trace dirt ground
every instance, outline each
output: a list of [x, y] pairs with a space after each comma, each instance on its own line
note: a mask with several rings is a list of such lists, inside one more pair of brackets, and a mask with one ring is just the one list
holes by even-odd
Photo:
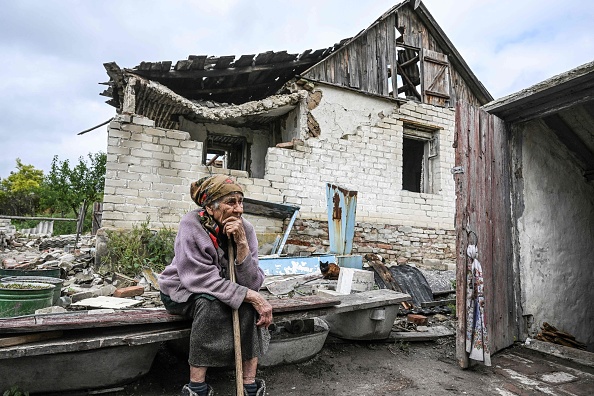
[[[439, 395], [458, 394], [482, 396], [496, 393], [496, 376], [491, 368], [478, 365], [470, 370], [461, 370], [456, 366], [454, 338], [450, 337], [434, 342], [404, 343], [339, 342], [329, 339], [320, 353], [310, 360], [297, 364], [261, 368], [258, 375], [266, 381], [268, 396], [287, 396], [308, 395], [312, 396], [343, 395], [377, 396], [388, 395]], [[124, 390], [113, 394], [120, 396], [151, 396], [178, 395], [184, 383], [188, 381], [189, 369], [184, 361], [163, 348], [158, 354], [149, 374], [134, 383], [126, 385]], [[234, 395], [234, 370], [211, 370], [207, 376], [207, 381], [215, 390], [215, 395]]]
[[[517, 345], [511, 347], [492, 356], [493, 365], [489, 367], [474, 362], [466, 371], [459, 368], [455, 360], [455, 342], [453, 336], [433, 342], [395, 343], [385, 342], [344, 342], [329, 338], [321, 352], [311, 359], [302, 363], [264, 368], [259, 370], [259, 376], [266, 381], [268, 396], [347, 396], [351, 395], [370, 396], [427, 396], [458, 395], [481, 396], [495, 395], [502, 396], [527, 396], [538, 395], [561, 396], [590, 396], [594, 394], [594, 368], [573, 363]], [[182, 385], [187, 382], [189, 371], [185, 361], [172, 354], [166, 349], [162, 349], [157, 356], [150, 373], [136, 382], [126, 385], [123, 390], [110, 394], [116, 396], [150, 396], [179, 395]], [[206, 379], [213, 387], [217, 396], [235, 396], [234, 369], [228, 370], [211, 370]]]

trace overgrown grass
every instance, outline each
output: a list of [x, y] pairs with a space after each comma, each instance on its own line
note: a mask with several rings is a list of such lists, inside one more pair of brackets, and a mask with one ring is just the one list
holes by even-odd
[[111, 271], [121, 273], [128, 276], [135, 276], [140, 274], [143, 268], [149, 268], [158, 273], [162, 271], [172, 260], [174, 253], [174, 248], [175, 232], [169, 228], [163, 228], [157, 231], [151, 230], [148, 226], [150, 218], [138, 226], [134, 226], [131, 230], [108, 230], [107, 255], [103, 258], [103, 262]]

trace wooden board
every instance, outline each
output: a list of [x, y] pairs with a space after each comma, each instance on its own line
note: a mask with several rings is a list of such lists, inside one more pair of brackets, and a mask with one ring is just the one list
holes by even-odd
[[13, 336], [4, 337], [0, 337], [0, 348], [2, 348], [30, 343], [45, 340], [57, 338], [61, 337], [63, 333], [62, 331], [52, 331], [50, 332], [44, 332]]
[[299, 311], [317, 309], [329, 307], [341, 304], [341, 299], [337, 298], [325, 297], [318, 296], [312, 295], [314, 296], [306, 296], [290, 298], [274, 299], [268, 299], [273, 308], [273, 315], [278, 313]]
[[132, 346], [165, 341], [189, 336], [190, 328], [184, 324], [169, 323], [157, 325], [153, 324], [109, 329], [87, 329], [83, 331], [73, 331], [64, 332], [63, 336], [58, 339], [48, 340], [22, 345], [0, 348], [0, 360], [30, 356], [48, 355], [53, 354], [75, 352], [118, 346]]
[[433, 341], [439, 338], [443, 337], [454, 336], [456, 332], [444, 326], [435, 326], [433, 327], [429, 327], [428, 331], [420, 332], [416, 331], [406, 332], [391, 332], [389, 339], [395, 341]]
[[36, 332], [55, 330], [84, 329], [99, 327], [107, 327], [157, 323], [188, 321], [183, 316], [175, 315], [169, 313], [164, 309], [136, 309], [132, 310], [124, 310], [109, 312], [105, 312], [98, 314], [93, 314], [94, 311], [77, 311], [58, 314], [32, 315], [2, 319], [0, 319], [0, 334]]

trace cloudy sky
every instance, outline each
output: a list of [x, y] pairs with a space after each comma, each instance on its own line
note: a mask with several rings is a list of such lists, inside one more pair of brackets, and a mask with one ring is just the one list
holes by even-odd
[[[79, 156], [106, 150], [106, 126], [78, 137], [78, 132], [104, 122], [115, 114], [115, 109], [105, 103], [106, 99], [98, 94], [106, 87], [97, 84], [108, 80], [102, 63], [114, 61], [121, 67], [133, 67], [144, 61], [182, 60], [189, 55], [236, 55], [285, 50], [294, 53], [327, 47], [364, 29], [400, 0], [168, 0], [0, 0], [0, 56], [3, 71], [0, 83], [0, 178], [7, 177], [15, 167], [17, 156], [25, 163], [47, 171], [55, 154], [62, 160], [76, 161]], [[496, 99], [583, 64], [594, 60], [594, 2], [584, 0], [424, 0], [425, 4], [479, 79]]]

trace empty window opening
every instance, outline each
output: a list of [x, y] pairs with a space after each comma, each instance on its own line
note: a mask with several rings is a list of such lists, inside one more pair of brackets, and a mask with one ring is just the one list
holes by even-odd
[[403, 138], [402, 190], [420, 193], [437, 193], [439, 190], [439, 165], [438, 161], [439, 149], [439, 135], [437, 131], [427, 131], [409, 128], [405, 127], [405, 132]]
[[403, 140], [403, 174], [402, 180], [403, 184], [402, 186], [403, 190], [414, 192], [422, 192], [423, 176], [423, 158], [425, 142], [421, 140], [410, 139], [405, 137]]
[[247, 139], [241, 136], [232, 136], [209, 134], [206, 141], [206, 145], [204, 161], [204, 165], [222, 168], [240, 170], [247, 170], [249, 158], [249, 153]]

